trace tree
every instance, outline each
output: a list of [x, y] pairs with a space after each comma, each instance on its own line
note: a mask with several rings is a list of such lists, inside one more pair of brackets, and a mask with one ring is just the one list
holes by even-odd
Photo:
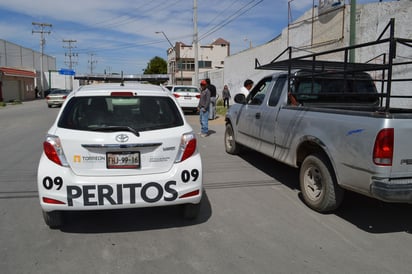
[[162, 58], [157, 56], [153, 58], [152, 58], [148, 64], [147, 68], [144, 70], [144, 74], [167, 74], [167, 62]]

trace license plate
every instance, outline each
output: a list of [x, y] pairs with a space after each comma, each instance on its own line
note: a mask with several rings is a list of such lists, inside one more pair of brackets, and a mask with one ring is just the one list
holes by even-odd
[[192, 98], [191, 96], [184, 96], [184, 99], [189, 100], [193, 99]]
[[140, 168], [140, 152], [110, 152], [106, 154], [107, 164], [107, 168], [110, 169], [136, 169]]

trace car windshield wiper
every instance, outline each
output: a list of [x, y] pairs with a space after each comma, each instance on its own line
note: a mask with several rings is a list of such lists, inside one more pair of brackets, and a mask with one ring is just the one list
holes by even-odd
[[129, 126], [103, 126], [105, 127], [94, 128], [93, 131], [110, 132], [123, 131], [127, 131], [131, 132], [138, 137], [140, 136], [139, 132], [133, 128]]

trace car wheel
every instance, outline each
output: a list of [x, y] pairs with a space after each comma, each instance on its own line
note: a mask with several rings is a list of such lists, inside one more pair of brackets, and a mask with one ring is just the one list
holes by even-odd
[[43, 217], [46, 224], [51, 228], [59, 228], [63, 223], [63, 213], [59, 211], [55, 211], [47, 212], [43, 211]]
[[232, 125], [230, 123], [226, 125], [225, 136], [224, 134], [225, 148], [227, 153], [235, 155], [239, 153], [240, 149], [240, 145], [236, 142]]
[[328, 159], [321, 154], [313, 154], [306, 157], [303, 162], [300, 169], [300, 187], [304, 202], [311, 208], [319, 212], [324, 213], [334, 210], [340, 205], [343, 199], [344, 190], [337, 185], [336, 178], [332, 167]]
[[197, 218], [199, 214], [200, 210], [200, 207], [201, 203], [197, 203], [199, 204], [185, 204], [184, 207], [183, 215], [185, 219], [192, 220]]

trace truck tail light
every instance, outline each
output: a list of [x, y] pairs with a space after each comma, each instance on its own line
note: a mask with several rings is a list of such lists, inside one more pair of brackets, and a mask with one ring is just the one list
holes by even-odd
[[46, 139], [43, 143], [43, 148], [44, 152], [48, 159], [57, 164], [61, 166], [68, 166], [68, 163], [64, 154], [59, 137], [57, 136], [52, 135], [48, 135], [47, 134]]
[[385, 128], [387, 129], [382, 129], [377, 135], [374, 146], [373, 155], [373, 160], [376, 165], [383, 166], [392, 166], [393, 157], [394, 143], [394, 129], [392, 128]]
[[197, 141], [194, 133], [193, 132], [191, 133], [187, 133], [182, 135], [178, 153], [175, 161], [176, 163], [181, 162], [187, 159], [193, 155], [196, 151], [197, 147]]

